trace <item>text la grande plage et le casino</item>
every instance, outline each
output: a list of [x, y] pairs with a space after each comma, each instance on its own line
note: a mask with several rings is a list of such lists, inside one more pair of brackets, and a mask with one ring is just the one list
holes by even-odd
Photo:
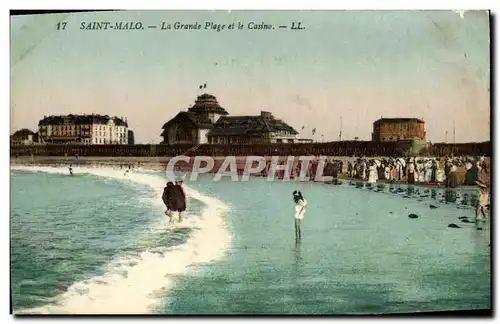
[[[236, 22], [224, 24], [212, 22], [206, 22], [202, 23], [196, 22], [187, 24], [179, 22], [170, 23], [168, 22], [162, 22], [158, 24], [147, 24], [137, 21], [120, 22], [98, 21], [87, 21], [80, 23], [80, 30], [142, 30], [147, 29], [170, 30], [210, 30], [219, 32], [225, 30], [242, 30], [246, 29], [251, 30], [267, 30], [280, 29], [301, 30], [305, 29], [301, 22], [294, 21], [288, 24], [284, 24], [276, 25], [263, 22], [253, 22], [253, 21], [246, 23], [240, 22]], [[66, 29], [67, 23], [59, 23], [56, 29]]]

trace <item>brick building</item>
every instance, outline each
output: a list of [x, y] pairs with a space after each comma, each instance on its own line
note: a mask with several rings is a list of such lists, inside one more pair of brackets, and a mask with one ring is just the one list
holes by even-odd
[[426, 140], [425, 121], [415, 118], [381, 118], [373, 123], [372, 141], [377, 142], [387, 142], [410, 141], [414, 141], [424, 143]]

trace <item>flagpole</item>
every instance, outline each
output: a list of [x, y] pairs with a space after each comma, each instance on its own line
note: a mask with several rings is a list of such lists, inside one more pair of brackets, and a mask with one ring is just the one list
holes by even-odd
[[340, 117], [340, 130], [339, 137], [339, 141], [342, 141], [342, 127], [343, 125], [342, 120], [343, 122], [342, 117]]
[[453, 120], [453, 143], [456, 144], [455, 135], [455, 120]]
[[453, 120], [453, 156], [455, 155], [456, 147], [455, 130], [455, 120]]

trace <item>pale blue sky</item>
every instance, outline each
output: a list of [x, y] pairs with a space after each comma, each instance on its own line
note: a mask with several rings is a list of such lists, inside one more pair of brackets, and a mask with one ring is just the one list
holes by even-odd
[[[449, 130], [448, 141], [452, 140], [453, 119], [455, 119], [457, 142], [489, 140], [489, 21], [486, 12], [467, 12], [463, 18], [451, 11], [230, 11], [132, 11], [13, 17], [11, 25], [11, 83], [12, 131], [24, 127], [35, 129], [38, 121], [43, 115], [69, 113], [100, 113], [127, 117], [140, 142], [159, 142], [162, 125], [181, 110], [186, 110], [198, 94], [198, 85], [207, 82], [207, 91], [217, 96], [221, 105], [231, 114], [257, 114], [262, 110], [269, 110], [296, 128], [306, 125], [303, 137], [310, 138], [312, 127], [317, 129], [316, 139], [337, 140], [340, 127], [339, 117], [343, 116], [343, 139], [370, 139], [373, 121], [381, 117], [422, 117], [427, 123], [428, 139], [434, 142], [444, 141], [445, 129]], [[300, 31], [281, 30], [205, 31], [167, 31], [147, 29], [142, 31], [80, 31], [80, 23], [88, 21], [142, 21], [145, 26], [162, 22], [203, 23], [210, 21], [223, 24], [241, 21], [246, 25], [251, 21], [277, 25], [300, 21], [307, 29]], [[66, 31], [57, 31], [55, 25], [60, 19], [67, 22]]]

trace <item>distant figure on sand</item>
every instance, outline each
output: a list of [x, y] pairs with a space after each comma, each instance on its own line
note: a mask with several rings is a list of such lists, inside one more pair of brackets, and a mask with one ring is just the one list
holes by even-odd
[[69, 166], [69, 172], [71, 176], [73, 175], [73, 171], [71, 163]]
[[186, 197], [182, 188], [181, 185], [174, 184], [173, 182], [169, 181], [163, 191], [162, 199], [167, 209], [165, 214], [170, 217], [170, 223], [174, 222], [174, 216], [176, 212], [178, 215], [178, 221], [181, 222], [183, 217], [183, 213], [185, 212], [186, 208]]
[[368, 171], [369, 169], [368, 176], [368, 183], [371, 184], [375, 184], [377, 180], [377, 171], [375, 162], [372, 160], [371, 159], [369, 166]]
[[477, 228], [479, 230], [481, 230], [486, 217], [487, 209], [488, 204], [489, 206], [489, 196], [488, 187], [483, 181], [479, 180], [476, 183], [480, 189], [479, 198], [479, 202], [476, 211], [476, 215], [475, 219]]
[[456, 174], [457, 169], [455, 165], [451, 165], [450, 170], [447, 176], [446, 177], [446, 187], [454, 188], [458, 186], [457, 173]]
[[307, 203], [305, 199], [300, 191], [295, 190], [293, 193], [293, 200], [295, 204], [295, 228], [296, 240], [300, 242], [301, 236], [301, 223], [304, 217], [305, 209]]

